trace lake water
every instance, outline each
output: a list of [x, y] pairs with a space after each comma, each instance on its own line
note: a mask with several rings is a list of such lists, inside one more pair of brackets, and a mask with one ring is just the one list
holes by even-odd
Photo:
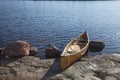
[[[112, 53], [120, 53], [120, 1], [0, 1], [0, 47], [4, 47], [5, 46], [9, 43], [13, 41], [19, 40], [23, 40], [27, 41], [32, 45], [37, 47], [39, 51], [39, 56], [43, 56], [44, 54], [45, 49], [47, 48], [49, 44], [52, 44], [63, 50], [66, 44], [71, 40], [75, 38], [80, 34], [86, 30], [89, 34], [90, 40], [102, 40], [105, 42], [106, 46], [102, 52], [101, 53], [109, 54]], [[96, 53], [89, 53], [92, 54], [98, 54]]]

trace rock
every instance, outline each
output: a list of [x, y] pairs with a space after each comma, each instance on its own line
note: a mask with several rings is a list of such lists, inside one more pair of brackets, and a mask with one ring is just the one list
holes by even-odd
[[[106, 55], [101, 55], [93, 56], [93, 57], [91, 56], [85, 57], [80, 60], [76, 62], [68, 68], [60, 73], [55, 75], [50, 78], [47, 79], [49, 80], [56, 80], [54, 79], [61, 80], [109, 80], [107, 79], [112, 80], [120, 80], [120, 53], [119, 56], [112, 54], [108, 55], [108, 54]], [[48, 76], [47, 74], [46, 78]]]
[[21, 58], [6, 58], [2, 60], [3, 62], [1, 67], [0, 65], [0, 80], [40, 80], [45, 74], [48, 70], [50, 66], [51, 65], [52, 65], [54, 61], [53, 59], [51, 60], [52, 59], [46, 60], [40, 60], [39, 58], [32, 56], [25, 56]]
[[7, 46], [4, 51], [4, 53], [3, 53], [5, 57], [10, 57], [23, 56], [29, 55], [30, 48], [30, 44], [25, 41], [15, 41], [17, 42], [13, 42], [8, 45]]
[[98, 52], [102, 51], [105, 46], [105, 43], [103, 41], [99, 41], [95, 40], [97, 41], [90, 41], [89, 46], [89, 51], [94, 52]]
[[32, 56], [36, 56], [38, 53], [38, 51], [36, 47], [32, 46], [30, 46], [30, 50], [29, 55]]
[[100, 55], [94, 56], [89, 56], [83, 57], [65, 70], [63, 71], [60, 70], [60, 60], [59, 58], [53, 59], [46, 59], [42, 60], [36, 57], [32, 56], [25, 56], [21, 58], [9, 58], [1, 59], [0, 57], [0, 62], [3, 61], [2, 62], [2, 66], [1, 66], [0, 67], [0, 80], [120, 80], [120, 54], [104, 54]]
[[51, 46], [45, 50], [45, 54], [46, 58], [53, 58], [60, 57], [61, 52], [59, 48], [58, 50], [58, 48], [54, 46]]
[[3, 51], [6, 49], [4, 48], [0, 48], [0, 57], [3, 57]]

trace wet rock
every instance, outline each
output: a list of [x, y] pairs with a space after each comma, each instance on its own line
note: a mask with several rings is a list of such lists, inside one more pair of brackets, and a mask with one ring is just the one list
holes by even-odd
[[89, 46], [89, 50], [92, 52], [98, 52], [102, 51], [105, 46], [105, 43], [103, 41], [99, 41], [95, 40], [97, 41], [90, 41]]
[[7, 46], [4, 51], [4, 53], [3, 53], [5, 57], [10, 57], [23, 56], [29, 55], [30, 48], [30, 44], [28, 42], [24, 41], [15, 41], [17, 42], [13, 42], [8, 45]]
[[36, 47], [32, 46], [30, 46], [30, 50], [29, 55], [32, 56], [36, 56], [38, 53], [38, 51]]
[[49, 58], [53, 58], [60, 57], [61, 52], [59, 48], [58, 50], [58, 48], [54, 46], [51, 46], [45, 50], [45, 55], [47, 59]]

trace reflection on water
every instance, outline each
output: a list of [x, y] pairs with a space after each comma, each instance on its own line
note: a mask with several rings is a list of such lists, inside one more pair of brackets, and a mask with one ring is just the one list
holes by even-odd
[[66, 44], [71, 40], [78, 36], [78, 35], [86, 30], [89, 34], [90, 40], [104, 40], [106, 45], [106, 46], [102, 53], [109, 53], [116, 52], [120, 53], [120, 40], [119, 42], [120, 36], [120, 10], [119, 1], [34, 1], [0, 1], [0, 47], [2, 47], [8, 44], [9, 42], [19, 40], [23, 40], [28, 41], [31, 45], [36, 46], [39, 50], [40, 55], [41, 55], [45, 52], [44, 51], [48, 44], [53, 44], [63, 50]]

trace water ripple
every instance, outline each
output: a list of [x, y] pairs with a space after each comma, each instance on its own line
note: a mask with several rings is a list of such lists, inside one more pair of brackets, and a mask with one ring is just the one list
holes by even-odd
[[6, 46], [9, 42], [19, 40], [24, 40], [28, 41], [31, 45], [36, 46], [38, 49], [40, 54], [43, 55], [45, 50], [48, 46], [46, 45], [51, 44], [52, 44], [58, 47], [62, 50], [63, 50], [65, 46], [68, 42], [76, 37], [86, 30], [89, 34], [90, 40], [102, 40], [105, 42], [106, 46], [104, 50], [103, 49], [103, 53], [109, 53], [116, 52], [120, 53], [120, 39], [120, 26], [120, 15], [119, 4], [120, 2], [114, 1], [116, 2], [111, 1], [109, 2], [105, 1], [101, 1], [95, 2], [97, 1], [88, 2], [90, 1], [84, 2], [85, 1], [78, 2], [80, 1], [73, 3], [75, 2], [69, 1], [70, 2], [64, 1], [60, 2], [54, 1], [53, 2], [49, 1], [43, 2], [45, 1], [39, 1], [34, 3], [34, 1], [7, 1], [3, 1], [5, 2], [0, 1], [0, 47]]

